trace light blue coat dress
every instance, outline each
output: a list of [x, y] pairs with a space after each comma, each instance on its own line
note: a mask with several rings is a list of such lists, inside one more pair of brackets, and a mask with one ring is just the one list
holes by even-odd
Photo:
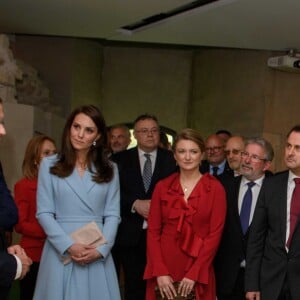
[[[120, 300], [118, 281], [111, 253], [120, 219], [120, 206], [119, 183], [117, 168], [114, 164], [114, 176], [111, 182], [98, 184], [92, 180], [92, 174], [87, 170], [81, 178], [76, 168], [69, 177], [60, 178], [49, 173], [49, 169], [56, 160], [56, 156], [43, 158], [40, 168], [38, 181], [37, 202], [37, 218], [47, 234], [47, 239], [43, 251], [33, 300]], [[108, 243], [97, 248], [104, 258], [84, 266], [72, 262], [66, 265], [62, 263], [61, 256], [65, 255], [67, 250], [74, 242], [69, 236], [70, 233], [91, 221], [95, 221], [103, 233]]]

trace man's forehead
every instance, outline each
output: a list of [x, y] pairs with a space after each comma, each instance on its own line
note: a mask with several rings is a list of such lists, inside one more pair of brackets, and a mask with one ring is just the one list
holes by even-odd
[[112, 135], [124, 135], [125, 133], [125, 129], [121, 128], [114, 128], [116, 129], [112, 129], [111, 134]]
[[294, 132], [296, 131], [292, 132], [291, 133], [287, 139], [287, 142], [294, 145], [300, 145], [300, 132]]
[[136, 126], [139, 127], [146, 127], [150, 126], [154, 127], [158, 127], [158, 123], [155, 120], [151, 119], [143, 119], [145, 120], [141, 120], [136, 123]]
[[265, 153], [265, 149], [260, 145], [255, 143], [251, 143], [247, 145], [246, 144], [245, 151], [250, 152], [256, 154], [258, 154]]
[[206, 145], [222, 145], [223, 143], [222, 141], [216, 138], [211, 138], [207, 140]]

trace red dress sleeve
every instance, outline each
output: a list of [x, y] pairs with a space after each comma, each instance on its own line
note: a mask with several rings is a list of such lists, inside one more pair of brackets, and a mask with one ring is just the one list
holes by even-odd
[[147, 240], [147, 263], [144, 275], [144, 279], [150, 279], [150, 278], [169, 274], [168, 270], [163, 260], [162, 255], [160, 244], [161, 233], [162, 227], [162, 214], [160, 202], [161, 196], [165, 188], [165, 187], [162, 181], [156, 185], [152, 197], [150, 210], [148, 219]]

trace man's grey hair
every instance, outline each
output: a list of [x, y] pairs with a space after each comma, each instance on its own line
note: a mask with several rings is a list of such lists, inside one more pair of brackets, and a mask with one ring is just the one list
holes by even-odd
[[256, 144], [260, 146], [264, 149], [266, 153], [266, 157], [265, 158], [266, 160], [271, 162], [273, 160], [274, 156], [274, 151], [272, 146], [270, 142], [269, 142], [265, 139], [261, 137], [253, 137], [245, 140], [245, 147], [250, 144]]
[[110, 132], [114, 129], [119, 129], [119, 128], [124, 130], [126, 134], [130, 139], [131, 135], [129, 128], [127, 128], [129, 127], [124, 124], [117, 124], [115, 125], [114, 125], [109, 128], [109, 132]]

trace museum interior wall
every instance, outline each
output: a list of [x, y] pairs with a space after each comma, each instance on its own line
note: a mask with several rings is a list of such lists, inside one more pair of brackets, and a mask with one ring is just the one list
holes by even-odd
[[[109, 44], [102, 41], [57, 37], [25, 36], [8, 36], [10, 58], [1, 58], [8, 50], [0, 38], [0, 95], [5, 101], [7, 135], [1, 142], [0, 157], [3, 163], [8, 183], [11, 187], [21, 175], [21, 163], [27, 141], [36, 132], [42, 132], [53, 136], [58, 142], [65, 118], [72, 109], [80, 104], [89, 103], [98, 105], [102, 110], [108, 125], [123, 122], [132, 122], [137, 115], [147, 112], [156, 114], [162, 125], [177, 131], [185, 127], [191, 127], [199, 130], [205, 138], [217, 129], [224, 128], [230, 130], [234, 134], [242, 134], [246, 136], [262, 135], [271, 141], [275, 149], [276, 157], [272, 170], [280, 170], [284, 168], [281, 157], [287, 131], [295, 124], [300, 122], [298, 115], [300, 108], [299, 94], [300, 74], [281, 72], [267, 67], [267, 58], [283, 53], [253, 50], [179, 47], [152, 45], [124, 44]], [[6, 76], [10, 78], [9, 83], [2, 79]]]

